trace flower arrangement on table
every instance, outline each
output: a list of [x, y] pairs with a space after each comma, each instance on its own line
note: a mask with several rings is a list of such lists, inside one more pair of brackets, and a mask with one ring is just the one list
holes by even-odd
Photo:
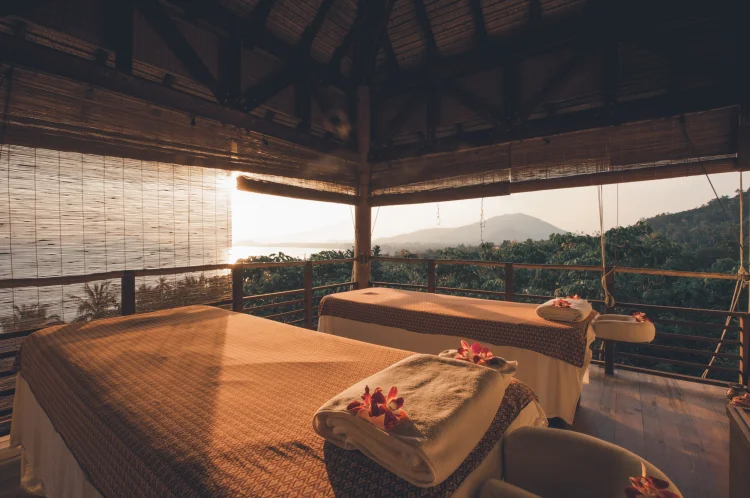
[[354, 400], [347, 405], [347, 410], [354, 415], [360, 417], [377, 426], [387, 430], [395, 427], [404, 420], [408, 419], [408, 415], [403, 411], [404, 397], [398, 397], [398, 390], [396, 386], [391, 387], [387, 396], [383, 394], [383, 389], [377, 386], [371, 394], [369, 386], [365, 386], [365, 393], [361, 395], [361, 400]]

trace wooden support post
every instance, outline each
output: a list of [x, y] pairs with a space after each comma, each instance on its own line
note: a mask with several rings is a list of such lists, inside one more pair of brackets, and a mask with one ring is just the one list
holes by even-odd
[[747, 329], [750, 327], [750, 314], [744, 314], [739, 318], [741, 330], [739, 331], [741, 344], [740, 347], [740, 354], [742, 358], [740, 362], [740, 383], [741, 383], [747, 386], [750, 372], [750, 330]]
[[[603, 343], [604, 353], [605, 375], [614, 375], [615, 345], [615, 341], [605, 340]], [[610, 266], [605, 269], [606, 277], [606, 285], [610, 294], [614, 294], [615, 284], [615, 273]], [[614, 308], [605, 305], [605, 314], [610, 314], [614, 312]]]
[[313, 290], [312, 292], [313, 282], [313, 268], [312, 261], [306, 261], [304, 268], [304, 295], [305, 317], [305, 327], [312, 330], [312, 325], [313, 319], [312, 312]]
[[239, 268], [232, 268], [232, 310], [235, 312], [242, 312], [244, 308], [244, 297], [243, 274], [243, 270]]
[[512, 263], [505, 263], [504, 270], [505, 284], [504, 288], [505, 300], [507, 302], [512, 302], [514, 299], [514, 269]]
[[434, 259], [427, 259], [427, 289], [428, 293], [436, 293], [436, 263]]
[[360, 162], [358, 170], [359, 183], [358, 202], [355, 207], [355, 257], [354, 270], [355, 278], [359, 289], [369, 288], [371, 260], [371, 208], [369, 199], [370, 193], [370, 166], [368, 160], [370, 144], [370, 88], [366, 86], [360, 86], [357, 91], [357, 140], [360, 156]]
[[131, 271], [126, 271], [121, 278], [121, 315], [125, 316], [135, 314], [136, 310], [136, 299], [135, 294], [136, 290], [135, 281], [135, 274]]

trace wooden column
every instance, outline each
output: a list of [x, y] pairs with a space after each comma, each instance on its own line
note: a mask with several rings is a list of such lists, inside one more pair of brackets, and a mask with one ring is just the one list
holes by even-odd
[[135, 314], [136, 310], [136, 295], [135, 276], [132, 271], [126, 271], [121, 278], [121, 315], [125, 316]]
[[434, 259], [427, 259], [427, 289], [428, 293], [436, 293], [436, 263]]
[[512, 302], [514, 299], [514, 271], [512, 263], [505, 263], [504, 270], [505, 283], [504, 288], [504, 296], [506, 302]]
[[243, 270], [239, 268], [232, 268], [232, 310], [235, 312], [242, 312], [244, 308]]
[[357, 91], [357, 141], [360, 154], [360, 163], [358, 168], [359, 184], [358, 194], [359, 198], [355, 208], [355, 255], [354, 274], [358, 289], [369, 288], [370, 276], [371, 236], [371, 207], [369, 202], [370, 190], [370, 167], [368, 159], [370, 144], [370, 89], [366, 86], [360, 86]]
[[306, 261], [304, 268], [304, 295], [305, 317], [305, 327], [312, 330], [313, 322], [312, 308], [313, 294], [312, 288], [313, 284], [313, 270], [312, 261]]

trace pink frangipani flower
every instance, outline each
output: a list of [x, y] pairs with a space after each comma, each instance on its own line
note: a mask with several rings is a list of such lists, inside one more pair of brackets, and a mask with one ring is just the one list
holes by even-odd
[[626, 487], [624, 491], [628, 498], [646, 497], [663, 498], [679, 498], [679, 495], [669, 490], [670, 484], [666, 481], [662, 479], [647, 475], [645, 466], [642, 462], [642, 476], [630, 477], [631, 486]]
[[482, 347], [480, 343], [475, 343], [470, 346], [466, 341], [462, 340], [460, 349], [459, 347], [455, 358], [456, 359], [472, 362], [476, 364], [484, 365], [492, 361], [494, 357], [491, 351], [486, 347]]
[[560, 298], [553, 300], [552, 305], [553, 307], [562, 308], [570, 308], [572, 304], [568, 301], [564, 299]]
[[362, 418], [375, 425], [384, 429], [391, 429], [395, 427], [403, 420], [407, 419], [408, 415], [402, 410], [404, 399], [403, 397], [397, 397], [398, 391], [396, 386], [391, 387], [387, 396], [383, 394], [382, 387], [376, 387], [374, 391], [370, 394], [369, 386], [365, 386], [365, 393], [361, 396], [361, 400], [354, 400], [347, 405], [347, 410], [354, 415]]

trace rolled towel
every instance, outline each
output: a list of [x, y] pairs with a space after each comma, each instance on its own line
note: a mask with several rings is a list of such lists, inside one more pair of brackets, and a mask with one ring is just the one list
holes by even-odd
[[646, 319], [639, 320], [634, 316], [610, 314], [598, 315], [592, 322], [591, 325], [597, 338], [624, 342], [639, 343], [647, 343], [652, 341], [655, 337], [655, 327], [653, 323]]
[[537, 307], [536, 312], [538, 316], [544, 319], [554, 321], [577, 322], [582, 321], [589, 317], [592, 311], [592, 307], [588, 300], [567, 298], [559, 298], [550, 300]]
[[[510, 375], [514, 374], [516, 372], [518, 365], [518, 361], [508, 361], [501, 357], [494, 356], [493, 357], [485, 361], [482, 365], [495, 370], [503, 374]], [[457, 349], [450, 349], [439, 353], [438, 357], [455, 359], [459, 352]]]
[[[492, 369], [459, 360], [419, 354], [409, 357], [353, 385], [321, 406], [313, 417], [313, 429], [328, 441], [344, 449], [358, 450], [394, 474], [419, 487], [431, 487], [439, 484], [452, 474], [473, 450], [484, 435], [495, 416], [511, 378]], [[353, 400], [359, 400], [367, 385], [372, 389], [380, 386], [387, 390], [392, 386], [398, 386], [398, 395], [404, 398], [403, 408], [410, 416], [394, 427], [385, 430], [347, 411], [347, 407]]]

